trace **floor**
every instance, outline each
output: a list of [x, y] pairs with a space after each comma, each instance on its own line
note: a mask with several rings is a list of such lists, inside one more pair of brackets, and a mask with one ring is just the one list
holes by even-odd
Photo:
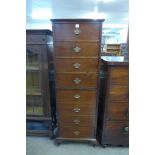
[[52, 140], [47, 137], [32, 137], [28, 136], [26, 139], [26, 155], [128, 155], [129, 153], [129, 148], [127, 147], [108, 147], [104, 148], [100, 146], [98, 146], [94, 147], [87, 144], [75, 143], [64, 143], [58, 146], [55, 145], [53, 140]]

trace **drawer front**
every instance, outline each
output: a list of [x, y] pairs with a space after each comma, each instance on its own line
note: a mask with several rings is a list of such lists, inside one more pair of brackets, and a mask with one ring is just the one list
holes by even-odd
[[59, 135], [60, 137], [69, 138], [90, 138], [94, 137], [94, 130], [93, 128], [85, 127], [80, 127], [64, 126], [60, 125], [59, 128]]
[[58, 74], [56, 75], [56, 79], [57, 87], [62, 88], [66, 87], [75, 88], [81, 88], [85, 87], [90, 88], [96, 88], [97, 86], [97, 74], [81, 74], [75, 73], [73, 74]]
[[121, 120], [128, 120], [129, 118], [129, 111], [128, 102], [109, 102], [108, 105], [106, 114], [105, 118], [106, 116], [106, 120], [116, 120], [120, 121]]
[[67, 105], [57, 103], [57, 110], [60, 116], [61, 115], [77, 115], [75, 116], [79, 115], [83, 115], [81, 116], [88, 115], [95, 115], [96, 113], [96, 104], [91, 104], [89, 105], [81, 103], [79, 104], [71, 104], [67, 106]]
[[110, 87], [109, 96], [110, 94], [109, 99], [111, 101], [128, 101], [129, 97], [129, 90], [128, 86], [115, 85], [111, 85]]
[[114, 67], [111, 71], [111, 83], [113, 84], [117, 84], [124, 85], [128, 86], [129, 80], [129, 69], [126, 67], [116, 67], [115, 69]]
[[[100, 35], [100, 24], [96, 23], [92, 24], [84, 23], [63, 23], [59, 24], [54, 24], [54, 31], [55, 41], [75, 41], [86, 40], [99, 41]], [[79, 28], [75, 28], [77, 27], [79, 26]], [[78, 24], [80, 25], [77, 25]]]
[[95, 90], [89, 90], [91, 91], [87, 90], [57, 90], [56, 94], [57, 102], [58, 103], [63, 105], [74, 104], [88, 104], [86, 105], [95, 104], [96, 106], [96, 101], [97, 91]]
[[30, 35], [26, 35], [26, 43], [29, 44], [46, 44], [47, 42], [47, 36], [45, 35], [32, 35], [28, 34]]
[[55, 56], [58, 57], [98, 57], [99, 55], [99, 44], [95, 42], [96, 43], [91, 42], [93, 43], [86, 42], [84, 43], [76, 42], [55, 42]]
[[92, 72], [97, 73], [98, 71], [98, 59], [94, 58], [78, 58], [74, 59], [60, 58], [61, 59], [56, 59], [56, 72], [83, 72], [87, 73], [88, 72]]
[[68, 126], [77, 127], [81, 126], [91, 128], [95, 127], [95, 117], [93, 116], [82, 116], [66, 115], [60, 115], [59, 118], [59, 124], [61, 124], [61, 126]]
[[122, 122], [115, 122], [109, 121], [108, 123], [107, 121], [104, 127], [102, 141], [103, 144], [109, 144], [124, 145], [128, 145], [129, 143], [129, 125], [128, 121]]

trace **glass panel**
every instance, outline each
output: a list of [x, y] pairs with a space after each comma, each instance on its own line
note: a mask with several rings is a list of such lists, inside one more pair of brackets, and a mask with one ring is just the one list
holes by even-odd
[[26, 113], [29, 115], [43, 115], [43, 101], [42, 96], [41, 79], [41, 72], [40, 67], [41, 63], [40, 59], [40, 50], [36, 50], [36, 47], [35, 49], [33, 45], [30, 49], [27, 49], [26, 58], [26, 103], [27, 101], [26, 109]]
[[34, 52], [28, 49], [27, 50], [27, 60], [26, 69], [37, 70], [39, 70], [39, 57], [38, 53], [32, 53]]
[[42, 100], [41, 96], [39, 96], [27, 95], [26, 98], [27, 103], [26, 110], [27, 114], [32, 115], [43, 115], [43, 109]]
[[43, 115], [43, 106], [38, 107], [40, 106], [35, 106], [34, 109], [34, 113], [38, 115]]
[[28, 71], [27, 70], [26, 79], [26, 94], [29, 95], [41, 95], [41, 83], [40, 72]]
[[29, 115], [33, 114], [33, 107], [32, 106], [28, 106], [27, 104], [26, 109], [26, 114], [31, 114]]

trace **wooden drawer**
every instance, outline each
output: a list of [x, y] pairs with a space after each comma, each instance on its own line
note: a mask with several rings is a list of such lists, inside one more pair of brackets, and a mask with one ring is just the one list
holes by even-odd
[[107, 109], [105, 117], [106, 120], [119, 120], [117, 121], [124, 120], [128, 120], [129, 118], [129, 111], [128, 102], [109, 102], [107, 106], [108, 106]]
[[47, 44], [47, 36], [45, 35], [40, 35], [28, 34], [30, 35], [26, 35], [26, 43], [29, 44]]
[[94, 137], [94, 130], [93, 128], [85, 127], [78, 127], [80, 126], [76, 127], [68, 126], [64, 126], [60, 125], [59, 128], [59, 135], [60, 137], [69, 138], [89, 138]]
[[124, 85], [128, 86], [129, 80], [129, 71], [127, 67], [116, 67], [112, 69], [111, 72], [111, 83], [113, 84], [117, 84]]
[[56, 94], [57, 102], [57, 103], [61, 104], [60, 103], [63, 105], [74, 104], [88, 104], [86, 105], [95, 104], [96, 106], [96, 99], [97, 91], [95, 90], [57, 90]]
[[108, 121], [110, 122], [106, 122], [104, 128], [102, 140], [102, 144], [107, 144], [120, 145], [124, 144], [122, 145], [128, 145], [129, 143], [129, 125], [128, 121], [122, 122], [116, 122]]
[[112, 101], [128, 101], [129, 97], [129, 90], [128, 86], [115, 85], [111, 85], [110, 87], [109, 94], [109, 100]]
[[63, 126], [68, 126], [77, 127], [82, 126], [92, 128], [95, 126], [95, 120], [96, 120], [94, 116], [82, 116], [66, 115], [59, 115], [59, 120], [58, 118], [59, 124], [61, 124]]
[[70, 74], [58, 74], [56, 75], [56, 79], [57, 87], [60, 88], [70, 87], [71, 88], [81, 88], [85, 87], [90, 88], [96, 88], [97, 86], [97, 74], [84, 74], [72, 73]]
[[88, 115], [95, 115], [96, 113], [96, 104], [88, 104], [90, 105], [84, 104], [82, 102], [79, 104], [73, 104], [67, 105], [69, 106], [59, 103], [57, 103], [57, 110], [60, 116], [61, 115], [77, 115], [75, 116], [79, 115], [83, 115], [81, 116]]
[[56, 59], [56, 60], [55, 64], [56, 62], [55, 68], [56, 66], [56, 72], [82, 72], [86, 73], [91, 72], [96, 72], [94, 73], [98, 72], [98, 59], [96, 58], [75, 58], [77, 59], [71, 58], [73, 59], [69, 58], [71, 59], [65, 58], [58, 58], [60, 59]]
[[58, 57], [98, 57], [99, 55], [99, 50], [100, 52], [99, 45], [99, 44], [95, 42], [96, 43], [92, 42], [93, 43], [87, 42], [82, 43], [84, 42], [56, 42], [54, 43], [55, 45], [55, 56]]
[[[56, 24], [55, 22], [54, 27], [54, 31], [55, 41], [87, 41], [85, 40], [99, 41], [100, 35], [100, 24], [96, 23], [91, 24], [85, 23], [66, 23]], [[75, 34], [75, 32], [73, 32], [77, 29], [75, 28], [76, 24], [79, 24], [79, 28], [80, 32], [79, 34]]]

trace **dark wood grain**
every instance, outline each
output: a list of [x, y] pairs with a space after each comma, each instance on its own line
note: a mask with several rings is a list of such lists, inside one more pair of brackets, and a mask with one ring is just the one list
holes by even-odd
[[113, 120], [117, 121], [124, 120], [128, 120], [129, 118], [129, 107], [128, 102], [109, 102], [107, 109], [107, 114], [105, 119], [108, 120]]
[[51, 44], [52, 42], [52, 35], [53, 35], [52, 31], [45, 29], [27, 29], [26, 32], [26, 43], [29, 44]]
[[[80, 57], [98, 57], [99, 45], [97, 42], [55, 42], [55, 50], [56, 54], [55, 52], [56, 57], [77, 57], [75, 58]], [[75, 52], [74, 49], [75, 47], [79, 47], [80, 48], [79, 52]]]
[[110, 71], [111, 76], [111, 80], [110, 78], [112, 84], [115, 84], [128, 85], [129, 81], [129, 75], [128, 77], [129, 73], [129, 68], [125, 67], [123, 67], [117, 66], [119, 67], [111, 68], [111, 73]]
[[[98, 92], [99, 82], [98, 78], [99, 72], [99, 60], [101, 39], [102, 27], [102, 20], [86, 20], [72, 19], [74, 20], [67, 19], [65, 20], [55, 19], [51, 21], [53, 22], [54, 45], [54, 60], [56, 83], [56, 99], [57, 103], [58, 123], [58, 131], [59, 129], [57, 140], [66, 140], [89, 141], [96, 142], [96, 120], [98, 97]], [[87, 116], [87, 120], [85, 117], [81, 121], [81, 125], [77, 126], [71, 122], [71, 118], [80, 116], [78, 117]], [[72, 111], [74, 107], [80, 107], [80, 111], [78, 114]], [[80, 83], [75, 85], [73, 82], [74, 78], [80, 78]], [[80, 48], [79, 52], [75, 52], [74, 47], [78, 47]], [[80, 64], [79, 68], [75, 68], [73, 65], [77, 63]], [[74, 134], [74, 131], [80, 131], [79, 135]], [[75, 34], [74, 30], [79, 31], [79, 34]], [[79, 95], [79, 98], [74, 98], [74, 95]], [[79, 26], [79, 28], [75, 28], [75, 26]]]
[[26, 48], [27, 51], [32, 53], [32, 54], [36, 53], [41, 54], [41, 51], [46, 51], [46, 45], [40, 45], [36, 44], [30, 45], [32, 44], [28, 44], [27, 43]]
[[[67, 106], [62, 103], [60, 105], [58, 102], [57, 107], [57, 108], [59, 115], [74, 115], [78, 116], [79, 115], [84, 115], [82, 116], [87, 115], [95, 115], [96, 113], [96, 105], [94, 104], [83, 104], [82, 102], [79, 104], [70, 104], [70, 106]], [[74, 109], [79, 109], [79, 111], [75, 112], [77, 111]]]
[[[61, 103], [62, 105], [65, 104], [65, 105], [68, 104], [68, 105], [73, 104], [80, 104], [78, 103], [85, 104], [96, 104], [96, 97], [97, 93], [95, 89], [94, 91], [92, 90], [93, 91], [85, 90], [57, 90], [57, 103]], [[80, 95], [80, 98], [78, 99], [74, 98], [74, 95], [78, 95], [76, 94]]]
[[38, 137], [43, 136], [43, 137], [46, 136], [48, 137], [49, 135], [49, 131], [45, 131], [35, 130], [35, 131], [27, 129], [26, 132], [26, 136], [38, 136], [36, 137], [40, 136]]
[[[74, 58], [76, 59], [72, 58], [68, 59], [64, 58], [59, 58], [59, 59], [57, 58], [55, 62], [56, 71], [59, 72], [82, 72], [87, 73], [92, 72], [97, 73], [98, 71], [98, 62], [97, 60], [99, 59], [95, 58]], [[80, 66], [79, 68], [75, 68], [74, 65], [75, 64], [77, 63], [81, 65]]]
[[61, 124], [63, 126], [70, 126], [77, 127], [81, 126], [80, 127], [82, 126], [92, 128], [95, 126], [95, 118], [92, 114], [92, 116], [82, 116], [78, 115], [80, 116], [74, 115], [60, 115], [59, 120], [59, 124]]
[[[89, 74], [91, 73], [86, 74], [72, 73], [68, 74], [57, 74], [56, 76], [57, 88], [64, 88], [68, 87], [73, 88], [97, 88], [97, 74]], [[76, 80], [78, 81], [79, 79], [79, 83], [77, 82], [76, 84]]]
[[121, 145], [128, 145], [129, 143], [129, 131], [125, 131], [125, 127], [129, 127], [128, 121], [124, 122], [126, 121], [122, 122], [112, 122], [108, 121], [110, 122], [106, 122], [104, 126], [104, 133], [102, 139], [103, 137], [103, 144]]
[[[66, 126], [62, 126], [60, 125], [59, 129], [59, 133], [60, 137], [69, 138], [89, 138], [94, 137], [94, 130], [93, 128], [85, 127], [80, 127]], [[75, 135], [74, 131], [75, 132], [79, 132], [79, 135]]]
[[[26, 117], [27, 121], [27, 122], [32, 121], [37, 121], [48, 122], [48, 127], [49, 127], [47, 131], [43, 131], [35, 130], [34, 131], [27, 129], [27, 135], [46, 135], [50, 136], [52, 135], [51, 126], [51, 119], [52, 121], [51, 114], [50, 96], [49, 83], [49, 78], [48, 73], [49, 69], [48, 62], [48, 51], [50, 51], [51, 46], [48, 46], [52, 39], [52, 32], [48, 30], [26, 30], [26, 49], [27, 55], [26, 59], [28, 64], [28, 55], [37, 55], [38, 56], [36, 62], [32, 62], [31, 66], [27, 66], [26, 71], [27, 69], [27, 76], [26, 78], [27, 84], [31, 85], [32, 89], [33, 89], [33, 93], [27, 89], [26, 100], [26, 108], [29, 109], [28, 107], [34, 106], [38, 108], [42, 109], [42, 114], [36, 113], [27, 113]], [[31, 74], [35, 75], [34, 74], [39, 77], [38, 80], [37, 79], [27, 77]], [[40, 87], [39, 86], [40, 93], [36, 87], [32, 87], [37, 85], [37, 81], [38, 82]], [[38, 62], [40, 64], [32, 64]], [[32, 82], [34, 83], [32, 86]], [[36, 100], [33, 99], [35, 98]]]
[[104, 145], [108, 144], [111, 145], [128, 145], [129, 143], [129, 132], [125, 130], [125, 126], [127, 130], [128, 129], [129, 119], [129, 69], [128, 62], [116, 62], [110, 61], [110, 62], [102, 60], [102, 71], [104, 74], [100, 91], [100, 100], [101, 98], [99, 105], [98, 126], [98, 140], [99, 138], [101, 144]]
[[27, 44], [46, 44], [47, 43], [47, 39], [46, 35], [39, 35], [29, 34], [28, 36], [27, 34], [26, 40]]
[[[100, 33], [99, 29], [100, 25], [99, 23], [95, 23], [91, 24], [87, 23], [80, 23], [74, 22], [76, 23], [63, 23], [59, 24], [55, 23], [54, 26], [54, 30], [55, 40], [58, 41], [86, 41], [90, 40], [95, 41], [99, 41], [99, 37]], [[76, 35], [74, 32], [75, 28], [75, 24], [79, 24], [80, 34]]]
[[122, 101], [128, 101], [129, 97], [129, 90], [128, 86], [123, 85], [125, 86], [117, 85], [110, 85], [109, 92], [108, 100], [109, 99], [111, 101], [119, 101], [117, 100]]

